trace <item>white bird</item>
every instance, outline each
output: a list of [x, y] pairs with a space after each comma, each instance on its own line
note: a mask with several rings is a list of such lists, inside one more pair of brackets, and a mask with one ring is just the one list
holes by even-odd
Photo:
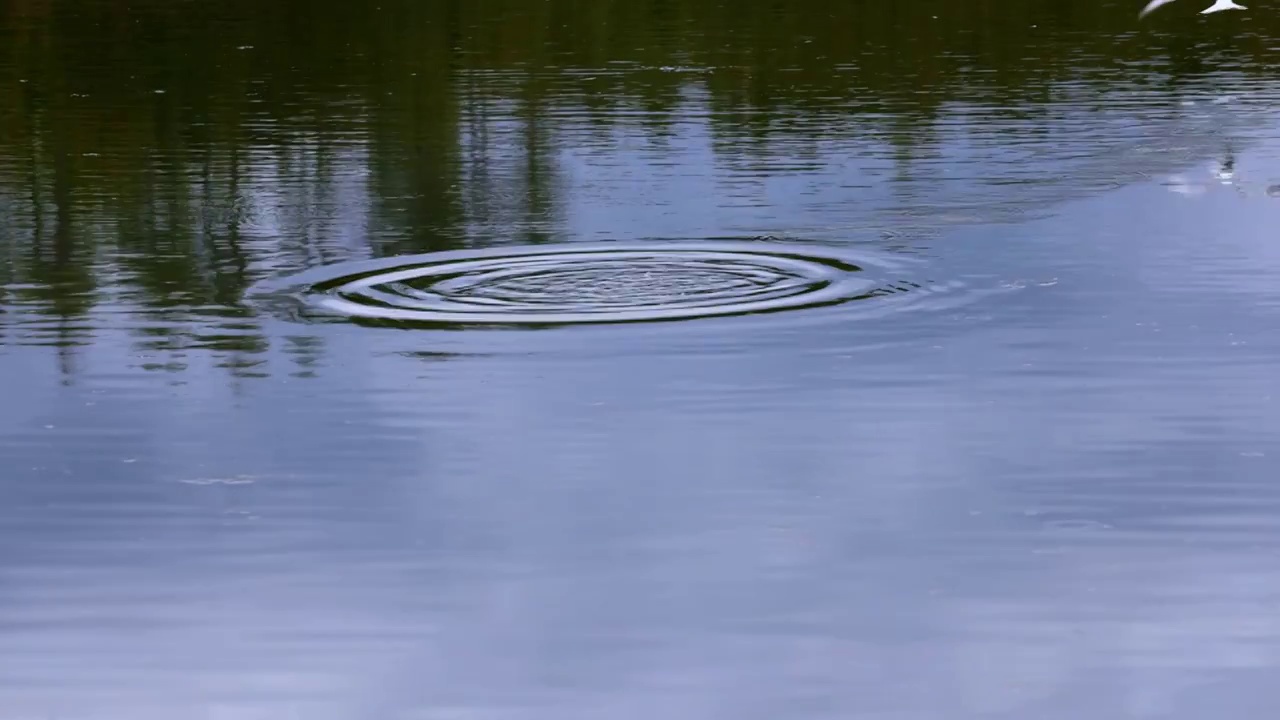
[[[1228, 10], [1243, 10], [1247, 8], [1234, 2], [1234, 0], [1215, 0], [1214, 4], [1199, 14], [1208, 14]], [[1175, 0], [1150, 0], [1140, 13], [1139, 18], [1143, 17], [1157, 9]]]

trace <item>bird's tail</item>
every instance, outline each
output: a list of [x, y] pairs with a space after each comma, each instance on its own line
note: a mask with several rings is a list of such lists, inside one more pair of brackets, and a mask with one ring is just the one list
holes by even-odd
[[1206, 14], [1228, 10], [1244, 10], [1248, 8], [1238, 4], [1232, 0], [1217, 0], [1212, 6], [1202, 11], [1201, 14]]

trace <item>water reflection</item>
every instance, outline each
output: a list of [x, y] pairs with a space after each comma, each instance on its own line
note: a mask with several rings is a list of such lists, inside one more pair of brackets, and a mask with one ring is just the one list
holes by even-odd
[[[0, 705], [16, 717], [404, 718], [483, 717], [1201, 717], [1210, 709], [1254, 717], [1274, 699], [1274, 600], [1276, 409], [1277, 218], [1273, 15], [1254, 13], [1212, 22], [1170, 13], [1139, 27], [1131, 3], [915, 3], [453, 2], [172, 4], [10, 0], [0, 25], [0, 309], [0, 589]], [[776, 291], [774, 264], [669, 266], [649, 284], [633, 273], [655, 269], [652, 241], [816, 249], [815, 255], [857, 258], [852, 276], [915, 283], [900, 305], [854, 302], [757, 316], [494, 332], [299, 322], [250, 291], [427, 258], [555, 257], [601, 246], [648, 252], [589, 267], [444, 287], [471, 300], [624, 308], [685, 290]], [[414, 282], [395, 291], [422, 301]]]
[[[7, 293], [14, 294], [16, 342], [75, 345], [90, 328], [124, 322], [144, 353], [213, 349], [235, 368], [270, 342], [240, 300], [255, 281], [325, 263], [425, 251], [553, 241], [772, 234], [861, 241], [886, 235], [918, 242], [958, 223], [1018, 222], [1055, 212], [1064, 201], [1178, 171], [1266, 132], [1273, 91], [1251, 80], [1267, 58], [1247, 29], [1213, 75], [1197, 64], [1207, 38], [1226, 51], [1226, 37], [1210, 33], [1193, 52], [1182, 35], [1131, 29], [1131, 12], [1118, 6], [1065, 10], [1032, 3], [980, 18], [969, 3], [926, 3], [908, 12], [748, 5], [731, 15], [706, 2], [646, 13], [613, 5], [586, 15], [503, 3], [482, 11], [442, 2], [413, 9], [393, 4], [371, 13], [286, 5], [270, 13], [239, 2], [182, 13], [160, 5], [92, 3], [68, 14], [56, 3], [12, 3], [4, 32], [10, 37], [0, 189], [9, 224]], [[887, 37], [921, 43], [909, 56], [884, 51]], [[601, 55], [603, 28], [625, 33]], [[106, 307], [111, 320], [83, 320]]]

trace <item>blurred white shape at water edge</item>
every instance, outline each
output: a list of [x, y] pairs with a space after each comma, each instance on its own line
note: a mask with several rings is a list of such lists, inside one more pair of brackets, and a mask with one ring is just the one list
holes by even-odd
[[[1215, 0], [1214, 4], [1204, 10], [1199, 14], [1207, 14], [1234, 9], [1243, 10], [1247, 8], [1234, 2], [1233, 0]], [[1174, 1], [1175, 0], [1150, 0], [1140, 13], [1139, 18], [1143, 17], [1157, 9]]]
[[1197, 196], [1206, 193], [1214, 184], [1233, 187], [1243, 197], [1251, 194], [1244, 185], [1236, 182], [1235, 155], [1229, 151], [1224, 158], [1207, 164], [1196, 170], [1166, 175], [1162, 184], [1171, 192], [1187, 196]]

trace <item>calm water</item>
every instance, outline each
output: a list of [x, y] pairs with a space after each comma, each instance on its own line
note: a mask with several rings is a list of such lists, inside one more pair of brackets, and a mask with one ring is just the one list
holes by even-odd
[[1190, 0], [1137, 22], [1138, 1], [545, 0], [328, 2], [3, 0], [0, 42], [0, 720], [606, 718], [1260, 718], [1280, 701], [1280, 374], [1280, 15], [1266, 9], [1201, 17]]

